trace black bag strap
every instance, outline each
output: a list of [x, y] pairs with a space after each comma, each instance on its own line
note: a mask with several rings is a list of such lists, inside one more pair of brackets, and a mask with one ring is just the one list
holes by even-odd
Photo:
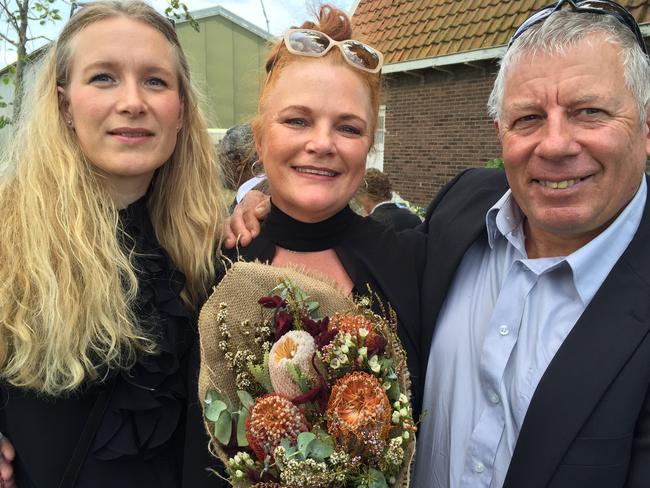
[[116, 378], [112, 378], [99, 393], [92, 407], [72, 456], [69, 461], [58, 488], [74, 488], [78, 477], [97, 431], [107, 409], [111, 397], [116, 384]]

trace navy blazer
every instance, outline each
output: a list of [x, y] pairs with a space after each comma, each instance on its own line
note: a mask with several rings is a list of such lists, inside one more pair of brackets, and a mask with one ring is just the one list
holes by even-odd
[[[635, 236], [550, 363], [534, 394], [524, 420], [503, 488], [584, 488], [650, 487], [650, 199], [648, 199], [640, 226]], [[423, 281], [421, 338], [424, 349], [421, 355], [421, 371], [426, 371], [427, 353], [439, 311], [459, 264], [468, 248], [478, 239], [486, 239], [485, 213], [508, 189], [504, 173], [497, 170], [475, 169], [463, 172], [444, 188], [428, 209], [426, 223], [428, 233], [427, 262]]]

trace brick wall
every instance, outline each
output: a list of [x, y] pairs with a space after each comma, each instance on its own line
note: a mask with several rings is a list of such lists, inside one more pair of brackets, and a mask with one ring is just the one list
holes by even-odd
[[486, 161], [500, 156], [501, 148], [491, 120], [487, 115], [486, 105], [497, 68], [494, 62], [485, 62], [479, 64], [445, 67], [446, 73], [430, 69], [407, 73], [388, 74], [384, 78], [383, 96], [386, 107], [386, 131], [384, 152], [384, 170], [390, 177], [395, 190], [404, 198], [420, 205], [427, 205], [442, 186], [461, 170], [469, 167], [484, 166]]

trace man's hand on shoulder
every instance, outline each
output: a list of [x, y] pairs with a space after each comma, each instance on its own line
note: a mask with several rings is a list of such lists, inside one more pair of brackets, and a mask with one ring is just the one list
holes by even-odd
[[259, 191], [252, 190], [247, 193], [239, 204], [235, 208], [226, 225], [224, 233], [224, 247], [230, 249], [236, 245], [247, 246], [260, 233], [260, 221], [263, 220], [270, 211], [270, 197]]

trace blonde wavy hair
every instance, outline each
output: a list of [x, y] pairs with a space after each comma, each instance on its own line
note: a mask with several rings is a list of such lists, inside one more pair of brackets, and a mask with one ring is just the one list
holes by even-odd
[[67, 23], [57, 42], [47, 51], [30, 97], [31, 107], [23, 111], [10, 144], [2, 158], [4, 170], [0, 180], [0, 205], [3, 223], [0, 227], [0, 378], [15, 386], [31, 389], [47, 395], [64, 395], [87, 381], [100, 378], [109, 369], [129, 368], [140, 353], [155, 353], [155, 342], [145, 334], [132, 311], [138, 285], [128, 238], [124, 238], [117, 209], [99, 175], [80, 150], [74, 131], [66, 126], [59, 108], [57, 86], [67, 86], [75, 36], [89, 24], [121, 15], [158, 29], [173, 47], [178, 61], [179, 90], [184, 106], [182, 125], [172, 157], [155, 173], [146, 201], [157, 238], [187, 280], [182, 298], [195, 309], [212, 285], [225, 215], [220, 171], [190, 77], [189, 67], [171, 22], [141, 1], [102, 1], [85, 5]]

